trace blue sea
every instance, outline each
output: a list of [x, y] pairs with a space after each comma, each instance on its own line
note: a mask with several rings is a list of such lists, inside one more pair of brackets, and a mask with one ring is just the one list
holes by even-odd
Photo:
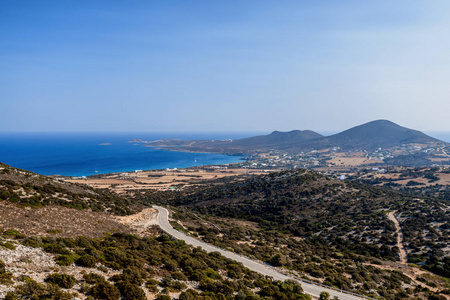
[[450, 143], [450, 132], [423, 132], [430, 136], [445, 142]]
[[130, 139], [154, 140], [166, 138], [193, 139], [233, 139], [247, 137], [254, 134], [232, 133], [209, 133], [187, 134], [164, 133], [158, 134], [152, 133], [24, 133], [0, 133], [0, 162], [19, 168], [28, 170], [45, 175], [86, 176], [97, 174], [141, 170], [173, 168], [181, 168], [213, 164], [235, 163], [241, 161], [241, 157], [207, 153], [194, 153], [159, 150], [149, 147], [145, 147], [140, 143], [130, 143]]

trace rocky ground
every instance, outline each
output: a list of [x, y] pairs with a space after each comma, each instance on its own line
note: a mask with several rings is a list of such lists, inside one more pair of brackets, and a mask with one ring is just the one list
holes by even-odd
[[[4, 299], [8, 291], [14, 290], [14, 287], [18, 285], [23, 284], [22, 279], [24, 276], [29, 277], [41, 284], [47, 276], [54, 273], [62, 273], [74, 276], [76, 280], [81, 281], [83, 274], [88, 273], [95, 273], [107, 277], [109, 277], [119, 273], [121, 273], [108, 268], [104, 268], [105, 272], [103, 272], [95, 268], [86, 268], [73, 265], [65, 267], [57, 265], [55, 262], [55, 255], [44, 252], [41, 248], [35, 248], [29, 247], [19, 244], [15, 244], [16, 249], [12, 250], [4, 247], [0, 247], [0, 257], [6, 265], [6, 271], [13, 274], [13, 284], [7, 285], [0, 284], [0, 299]], [[80, 284], [76, 284], [72, 289], [66, 290], [78, 294], [77, 291], [81, 288]], [[73, 299], [81, 299], [85, 297], [76, 297]], [[14, 243], [12, 240], [6, 240], [7, 242]]]
[[47, 206], [36, 209], [28, 207], [24, 207], [4, 201], [0, 203], [0, 229], [5, 230], [16, 230], [28, 236], [42, 236], [65, 237], [70, 237], [74, 238], [80, 236], [92, 238], [100, 237], [110, 233], [118, 232], [131, 233], [133, 229], [121, 223], [114, 217], [106, 213], [94, 212], [86, 210], [79, 210], [57, 206]]

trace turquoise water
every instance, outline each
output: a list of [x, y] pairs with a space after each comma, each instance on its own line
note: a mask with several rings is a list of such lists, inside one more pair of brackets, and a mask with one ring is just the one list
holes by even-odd
[[196, 139], [214, 139], [243, 138], [252, 134], [171, 134], [115, 133], [33, 133], [1, 133], [0, 138], [0, 162], [19, 168], [33, 171], [40, 174], [47, 175], [85, 176], [104, 173], [171, 168], [181, 168], [204, 165], [233, 163], [241, 161], [241, 157], [207, 153], [193, 153], [159, 150], [138, 144], [130, 143], [128, 141], [135, 138], [146, 140], [153, 140], [165, 138]]

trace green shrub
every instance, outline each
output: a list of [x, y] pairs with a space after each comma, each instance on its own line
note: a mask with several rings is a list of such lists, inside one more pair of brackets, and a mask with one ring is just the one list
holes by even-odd
[[76, 241], [74, 239], [70, 238], [63, 238], [62, 240], [61, 238], [61, 242], [66, 246], [64, 247], [72, 248], [76, 248], [78, 245]]
[[79, 247], [85, 248], [92, 247], [92, 243], [91, 242], [88, 238], [81, 236], [79, 237], [77, 237], [76, 242], [77, 243]]
[[179, 299], [180, 300], [194, 300], [199, 299], [199, 295], [195, 290], [189, 289], [180, 294]]
[[94, 284], [102, 282], [105, 282], [105, 278], [103, 276], [93, 273], [88, 273], [90, 274], [85, 274], [84, 273], [83, 278], [86, 282], [90, 284]]
[[21, 233], [16, 230], [10, 229], [8, 231], [7, 229], [4, 233], [3, 231], [3, 235], [10, 235], [14, 236], [19, 234]]
[[31, 247], [36, 248], [40, 247], [41, 239], [36, 237], [32, 237], [25, 239], [22, 243], [23, 245]]
[[56, 263], [61, 266], [68, 266], [74, 263], [78, 256], [73, 254], [68, 254], [70, 255], [59, 255], [56, 259]]
[[6, 265], [1, 259], [0, 261], [0, 274], [2, 274], [6, 273]]
[[2, 233], [4, 234], [2, 235], [9, 236], [16, 238], [24, 238], [25, 236], [23, 234], [16, 230], [8, 230]]
[[120, 282], [120, 281], [127, 282], [133, 284], [140, 285], [143, 283], [144, 279], [146, 276], [145, 271], [135, 268], [128, 268], [124, 270], [122, 274], [115, 275], [111, 277], [112, 282], [113, 281]]
[[138, 285], [129, 283], [127, 282], [120, 282], [116, 284], [120, 292], [122, 297], [125, 299], [141, 300], [145, 300], [147, 299], [144, 292]]
[[329, 300], [330, 298], [330, 294], [327, 292], [324, 291], [320, 293], [320, 295], [319, 300]]
[[183, 281], [186, 281], [187, 279], [187, 278], [183, 273], [179, 272], [175, 272], [170, 275], [175, 279]]
[[6, 273], [6, 272], [4, 273], [0, 273], [0, 285], [9, 285], [13, 283], [12, 279], [13, 277], [11, 273]]
[[171, 285], [171, 288], [175, 291], [181, 291], [187, 288], [187, 285], [185, 283], [178, 281], [173, 281]]
[[73, 276], [65, 274], [59, 274], [55, 273], [48, 276], [47, 277], [45, 280], [45, 282], [55, 284], [62, 288], [70, 288], [74, 286], [75, 282], [75, 280]]
[[1, 259], [0, 262], [0, 284], [7, 285], [14, 283], [12, 281], [12, 274], [6, 272], [6, 265]]
[[100, 282], [95, 285], [91, 288], [90, 293], [94, 298], [94, 299], [111, 300], [118, 300], [120, 297], [120, 292], [118, 288], [111, 284], [105, 281], [106, 282]]
[[45, 246], [44, 247], [44, 251], [49, 252], [47, 253], [60, 254], [67, 255], [71, 254], [71, 252], [64, 248], [62, 245], [58, 244], [49, 244]]
[[17, 294], [13, 292], [7, 292], [6, 297], [5, 295], [5, 300], [18, 300]]
[[80, 258], [75, 261], [75, 264], [79, 266], [90, 268], [96, 267], [95, 266], [98, 260], [96, 258], [90, 255], [87, 254], [80, 257]]
[[149, 279], [146, 281], [146, 285], [147, 287], [150, 286], [158, 285], [159, 283], [159, 281], [153, 279]]
[[57, 298], [56, 295], [61, 295], [61, 291], [58, 285], [51, 283], [46, 285], [38, 283], [30, 278], [26, 277], [24, 279], [24, 284], [17, 287], [15, 291], [19, 296], [18, 299], [57, 299], [66, 300], [71, 299], [66, 297]]
[[1, 243], [0, 241], [0, 246], [4, 247], [10, 250], [15, 250], [16, 248], [17, 247], [13, 244], [9, 242]]

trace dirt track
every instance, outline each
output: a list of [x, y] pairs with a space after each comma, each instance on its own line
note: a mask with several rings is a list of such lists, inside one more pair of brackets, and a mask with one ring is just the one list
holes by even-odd
[[407, 264], [407, 254], [405, 248], [403, 244], [403, 233], [401, 229], [400, 225], [396, 217], [395, 216], [396, 211], [392, 211], [394, 212], [389, 212], [387, 215], [388, 219], [394, 222], [396, 228], [397, 238], [397, 246], [399, 249], [400, 262], [404, 264]]

